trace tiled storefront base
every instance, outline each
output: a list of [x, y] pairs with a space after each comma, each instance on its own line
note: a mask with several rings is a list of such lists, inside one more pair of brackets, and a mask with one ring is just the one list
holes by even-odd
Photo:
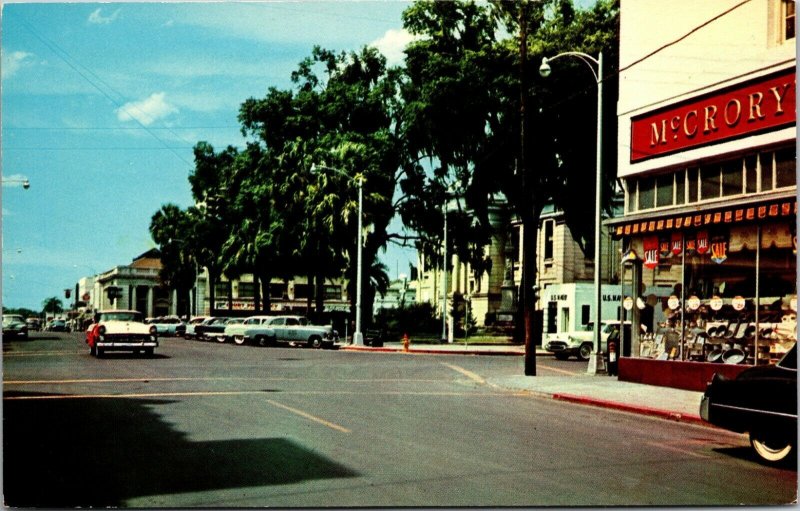
[[720, 373], [726, 377], [733, 378], [751, 365], [734, 365], [718, 363], [714, 363], [679, 361], [665, 361], [623, 357], [619, 360], [618, 375], [618, 380], [651, 385], [669, 387], [697, 391], [705, 391], [707, 384], [711, 379], [714, 373]]

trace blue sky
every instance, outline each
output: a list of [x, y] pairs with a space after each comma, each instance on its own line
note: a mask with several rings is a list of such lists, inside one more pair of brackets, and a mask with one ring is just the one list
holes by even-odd
[[[401, 32], [401, 13], [408, 3], [396, 1], [339, 2], [303, 1], [262, 3], [55, 3], [3, 4], [2, 21], [2, 305], [40, 309], [43, 300], [74, 287], [79, 278], [125, 264], [154, 246], [148, 231], [150, 218], [164, 203], [173, 202], [185, 208], [192, 203], [187, 177], [193, 166], [192, 145], [203, 139], [218, 148], [244, 144], [236, 118], [239, 105], [248, 97], [262, 97], [270, 86], [290, 87], [289, 75], [315, 44], [334, 50], [355, 50], [367, 44], [375, 45], [397, 63], [407, 39]], [[384, 258], [392, 276], [406, 271], [413, 252], [393, 251]], [[29, 178], [31, 189], [25, 190], [15, 180]]]

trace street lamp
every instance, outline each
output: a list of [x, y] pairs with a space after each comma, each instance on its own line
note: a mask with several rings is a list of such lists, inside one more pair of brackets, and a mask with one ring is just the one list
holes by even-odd
[[335, 172], [357, 183], [358, 189], [358, 223], [357, 246], [356, 308], [355, 329], [353, 340], [353, 345], [363, 345], [363, 335], [361, 327], [362, 291], [362, 244], [363, 198], [363, 184], [364, 178], [362, 173], [355, 177], [351, 176], [344, 171], [337, 168], [321, 165], [312, 164], [311, 172], [315, 173], [319, 170], [326, 170]]
[[[593, 353], [590, 359], [588, 373], [593, 374], [605, 372], [602, 353], [600, 349], [601, 303], [601, 253], [600, 249], [601, 239], [602, 159], [602, 125], [603, 99], [603, 59], [602, 52], [598, 53], [597, 59], [585, 53], [572, 51], [561, 53], [551, 58], [543, 57], [539, 71], [541, 76], [546, 78], [551, 74], [552, 70], [549, 63], [561, 57], [568, 56], [579, 58], [589, 67], [597, 83], [597, 126], [596, 135], [597, 139], [596, 156], [596, 187], [594, 257], [595, 264], [594, 275], [594, 340]], [[596, 72], [593, 64], [598, 66]]]
[[27, 190], [28, 189], [30, 188], [30, 181], [26, 178], [22, 179], [12, 178], [2, 178], [2, 183], [17, 183], [21, 184], [23, 188]]

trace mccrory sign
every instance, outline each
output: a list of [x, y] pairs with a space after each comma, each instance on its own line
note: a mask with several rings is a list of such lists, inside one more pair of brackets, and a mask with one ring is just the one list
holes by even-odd
[[796, 80], [794, 68], [711, 93], [632, 118], [631, 125], [631, 163], [688, 149], [796, 124]]

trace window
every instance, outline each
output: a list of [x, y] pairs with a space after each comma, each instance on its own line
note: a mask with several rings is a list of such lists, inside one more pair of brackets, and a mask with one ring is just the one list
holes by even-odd
[[251, 282], [239, 282], [238, 291], [238, 297], [243, 298], [253, 298], [255, 295], [255, 283]]
[[675, 202], [677, 205], [681, 205], [685, 203], [686, 199], [686, 180], [685, 171], [682, 170], [675, 174]]
[[782, 2], [783, 10], [784, 32], [784, 40], [789, 40], [795, 38], [796, 6], [795, 0], [785, 0]]
[[656, 181], [656, 207], [669, 206], [673, 205], [673, 188], [674, 174], [669, 174], [664, 176], [659, 176]]
[[294, 295], [295, 299], [303, 299], [313, 297], [314, 290], [313, 289], [314, 286], [311, 286], [307, 284], [295, 284], [294, 289]]
[[581, 324], [584, 325], [588, 324], [590, 321], [590, 305], [586, 304], [584, 304], [581, 308]]
[[325, 285], [324, 290], [324, 300], [342, 300], [342, 287], [339, 285]]
[[215, 293], [217, 297], [222, 296], [226, 297], [230, 295], [231, 289], [231, 282], [217, 282], [215, 285]]
[[761, 184], [760, 191], [763, 192], [771, 190], [774, 188], [773, 176], [772, 153], [763, 153], [759, 154], [761, 178], [760, 180]]
[[746, 188], [746, 193], [756, 193], [757, 191], [758, 180], [757, 169], [757, 156], [753, 155], [745, 157]]
[[706, 200], [720, 197], [720, 168], [715, 165], [701, 168], [701, 200]]
[[627, 212], [632, 214], [636, 209], [636, 195], [637, 181], [634, 179], [627, 179], [626, 182], [627, 211]]
[[652, 178], [644, 178], [638, 182], [638, 210], [652, 209], [654, 205], [654, 194], [655, 180]]
[[548, 302], [547, 333], [557, 333], [557, 308], [558, 302], [552, 301]]
[[796, 185], [796, 156], [794, 148], [787, 148], [775, 152], [775, 170], [776, 188], [790, 187]]
[[545, 220], [544, 223], [544, 256], [545, 260], [553, 258], [554, 245], [553, 241], [554, 233], [554, 220]]
[[722, 196], [731, 196], [743, 194], [743, 174], [742, 161], [737, 159], [733, 161], [723, 164], [722, 169]]
[[699, 168], [690, 168], [687, 172], [689, 194], [687, 202], [692, 203], [697, 202], [698, 198], [698, 178]]

